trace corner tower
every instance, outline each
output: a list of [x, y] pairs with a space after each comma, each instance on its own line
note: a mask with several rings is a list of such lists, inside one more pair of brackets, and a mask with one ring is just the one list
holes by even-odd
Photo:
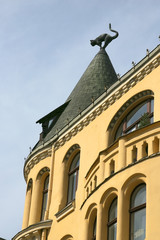
[[100, 50], [89, 65], [77, 84], [64, 104], [36, 122], [42, 124], [43, 131], [40, 139], [26, 160], [24, 167], [24, 175], [27, 185], [22, 232], [21, 230], [12, 240], [75, 240], [105, 240], [151, 239], [159, 240], [160, 232], [159, 225], [160, 211], [159, 203], [160, 195], [158, 190], [160, 186], [159, 182], [160, 166], [160, 119], [159, 102], [160, 80], [160, 46], [158, 46], [131, 69], [118, 81], [116, 73], [104, 48], [117, 36], [116, 31], [114, 37], [104, 33], [90, 43], [100, 46]]

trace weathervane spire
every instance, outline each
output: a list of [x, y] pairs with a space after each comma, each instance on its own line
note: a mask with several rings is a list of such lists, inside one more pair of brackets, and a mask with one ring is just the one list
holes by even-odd
[[[99, 49], [105, 49], [110, 42], [114, 39], [118, 37], [119, 33], [115, 30], [114, 31], [111, 27], [111, 23], [110, 22], [109, 27], [110, 31], [114, 32], [115, 34], [114, 36], [110, 36], [110, 35], [106, 33], [102, 34], [95, 39], [94, 40], [90, 40], [90, 44], [93, 46], [97, 45], [101, 48]], [[104, 42], [104, 44], [102, 47], [102, 42]]]

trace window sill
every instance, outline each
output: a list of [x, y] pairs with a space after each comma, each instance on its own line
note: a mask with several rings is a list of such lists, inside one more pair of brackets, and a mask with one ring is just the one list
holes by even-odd
[[59, 221], [65, 217], [69, 214], [74, 211], [75, 207], [75, 201], [70, 202], [66, 207], [65, 207], [61, 210], [55, 214], [55, 215], [57, 219], [57, 221]]

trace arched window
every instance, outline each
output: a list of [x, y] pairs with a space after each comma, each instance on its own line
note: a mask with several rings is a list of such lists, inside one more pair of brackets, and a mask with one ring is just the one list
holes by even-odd
[[79, 167], [80, 153], [78, 152], [73, 159], [70, 167], [68, 175], [69, 177], [68, 195], [68, 201], [67, 201], [68, 203], [74, 200], [75, 198], [75, 194], [77, 189], [78, 183]]
[[95, 218], [93, 226], [93, 240], [96, 240], [96, 234], [97, 222], [97, 218]]
[[41, 217], [41, 221], [45, 220], [44, 219], [46, 209], [47, 205], [48, 193], [49, 177], [49, 174], [45, 179], [44, 183], [43, 194], [42, 206]]
[[119, 138], [118, 137], [131, 132], [141, 127], [143, 127], [149, 124], [153, 123], [153, 119], [154, 103], [154, 99], [147, 99], [147, 100], [141, 103], [132, 110], [123, 120], [120, 124], [117, 130], [115, 135], [115, 139]]
[[116, 240], [117, 228], [117, 198], [115, 198], [112, 202], [109, 209], [108, 216], [108, 240]]
[[145, 239], [146, 227], [146, 185], [144, 184], [142, 184], [137, 187], [136, 187], [132, 193], [130, 203], [130, 240], [143, 240]]

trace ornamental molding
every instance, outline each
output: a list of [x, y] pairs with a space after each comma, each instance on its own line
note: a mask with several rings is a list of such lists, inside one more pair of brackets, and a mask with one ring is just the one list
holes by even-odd
[[74, 144], [74, 146], [73, 144], [71, 148], [70, 146], [70, 148], [67, 152], [63, 160], [63, 162], [68, 161], [71, 156], [73, 153], [74, 152], [77, 150], [80, 150], [80, 146], [78, 144]]
[[27, 161], [24, 167], [24, 177], [27, 182], [27, 178], [30, 171], [36, 164], [45, 159], [48, 157], [51, 157], [52, 149], [50, 148], [48, 149], [42, 150], [44, 151], [39, 153], [35, 156], [32, 156], [29, 161]]
[[14, 240], [22, 240], [31, 239], [31, 237], [36, 236], [37, 236], [37, 239], [40, 239], [40, 235], [42, 230], [45, 229], [49, 229], [51, 227], [52, 221], [53, 220], [45, 220], [47, 221], [42, 221], [29, 226], [18, 233], [11, 239]]
[[38, 174], [37, 179], [40, 179], [44, 173], [48, 172], [49, 174], [50, 170], [48, 167], [44, 167], [43, 170], [42, 168]]

